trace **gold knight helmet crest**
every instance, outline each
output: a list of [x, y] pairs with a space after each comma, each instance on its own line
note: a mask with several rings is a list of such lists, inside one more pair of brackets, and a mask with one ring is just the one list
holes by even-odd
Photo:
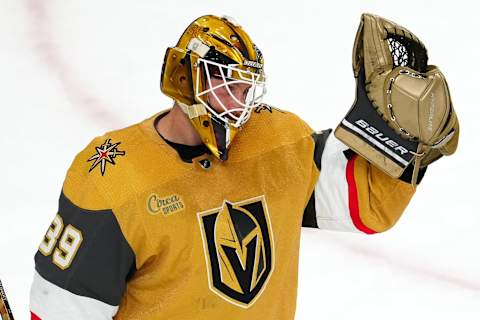
[[258, 197], [235, 203], [224, 201], [222, 207], [207, 211], [198, 214], [204, 246], [210, 289], [224, 299], [233, 304], [246, 308], [250, 307], [263, 292], [274, 269], [274, 249], [273, 236], [266, 203], [264, 196]]

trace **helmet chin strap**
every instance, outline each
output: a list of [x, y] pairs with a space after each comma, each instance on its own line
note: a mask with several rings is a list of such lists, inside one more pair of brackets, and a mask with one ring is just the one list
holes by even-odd
[[232, 139], [236, 133], [236, 129], [232, 128], [208, 113], [205, 106], [202, 104], [187, 105], [178, 101], [176, 101], [183, 111], [188, 117], [199, 134], [203, 142], [212, 152], [216, 157], [223, 161], [227, 160], [228, 156], [228, 148]]
[[188, 105], [178, 101], [175, 102], [180, 106], [182, 110], [189, 118], [189, 119], [193, 119], [200, 116], [204, 116], [207, 115], [207, 111], [204, 105], [200, 104]]

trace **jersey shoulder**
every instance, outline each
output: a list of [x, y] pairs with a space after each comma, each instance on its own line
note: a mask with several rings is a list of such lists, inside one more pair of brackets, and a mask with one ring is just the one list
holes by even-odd
[[282, 136], [291, 138], [292, 139], [296, 139], [311, 135], [313, 131], [307, 123], [296, 114], [267, 104], [262, 104], [253, 109], [252, 116], [250, 122], [252, 122], [252, 127], [257, 126], [278, 134], [282, 134]]
[[129, 163], [129, 155], [138, 153], [135, 151], [142, 148], [142, 138], [137, 124], [125, 128], [108, 132], [91, 140], [89, 144], [77, 154], [67, 173], [63, 187], [63, 192], [67, 198], [77, 205], [85, 209], [94, 210], [99, 210], [107, 208], [112, 209], [112, 203], [111, 199], [115, 198], [117, 203], [123, 201], [121, 196], [128, 197], [129, 190], [123, 182], [127, 181], [131, 165]]
[[264, 154], [271, 150], [279, 148], [292, 146], [299, 143], [304, 144], [310, 142], [313, 131], [302, 119], [295, 114], [266, 104], [262, 104], [254, 109], [249, 120], [241, 131], [237, 136], [236, 141], [232, 144], [231, 155], [238, 154], [239, 158], [248, 157], [254, 154]]

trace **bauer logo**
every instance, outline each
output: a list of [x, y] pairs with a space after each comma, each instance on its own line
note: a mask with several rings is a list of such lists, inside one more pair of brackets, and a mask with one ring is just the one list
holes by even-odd
[[400, 145], [389, 137], [384, 135], [385, 134], [379, 131], [379, 130], [372, 126], [364, 120], [360, 119], [355, 122], [357, 126], [363, 129], [367, 132], [372, 136], [374, 136], [377, 140], [381, 142], [385, 145], [397, 152], [403, 155], [408, 153], [408, 150], [404, 147]]
[[147, 208], [150, 214], [153, 215], [161, 214], [165, 215], [169, 215], [183, 211], [186, 208], [182, 199], [179, 195], [173, 195], [165, 197], [160, 197], [154, 193], [149, 196], [147, 200]]
[[243, 65], [250, 67], [257, 68], [257, 69], [261, 69], [263, 68], [263, 64], [260, 63], [255, 61], [245, 60], [243, 61]]
[[266, 202], [264, 196], [233, 203], [225, 201], [221, 207], [199, 213], [198, 215], [204, 248], [210, 290], [225, 300], [240, 307], [247, 308], [254, 304], [261, 295], [266, 286], [274, 268], [274, 251], [273, 236]]

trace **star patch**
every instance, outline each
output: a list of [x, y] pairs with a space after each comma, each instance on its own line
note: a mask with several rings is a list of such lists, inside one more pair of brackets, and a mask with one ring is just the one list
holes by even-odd
[[121, 143], [119, 142], [111, 144], [111, 139], [107, 139], [100, 147], [96, 147], [96, 151], [97, 153], [90, 157], [86, 162], [94, 161], [88, 172], [91, 172], [96, 166], [100, 165], [100, 170], [103, 177], [106, 167], [107, 162], [115, 165], [114, 159], [118, 156], [123, 156], [126, 154], [125, 151], [121, 151], [116, 148]]

